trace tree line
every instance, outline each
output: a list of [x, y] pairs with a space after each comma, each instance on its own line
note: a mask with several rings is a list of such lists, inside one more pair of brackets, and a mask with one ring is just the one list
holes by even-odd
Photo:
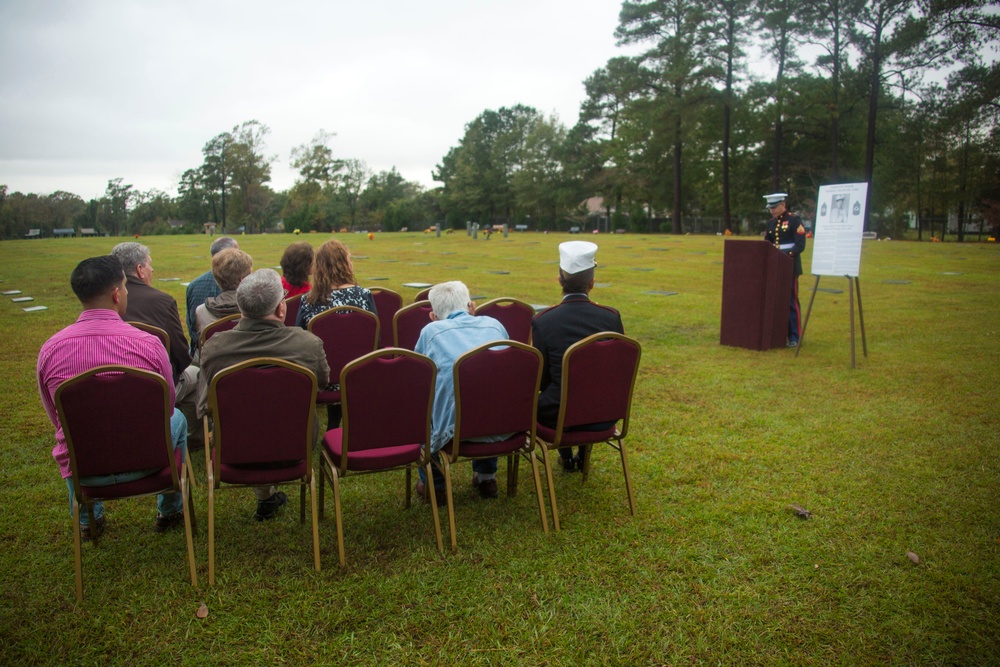
[[[537, 229], [565, 229], [571, 226], [681, 233], [691, 229], [691, 220], [715, 219], [719, 230], [752, 231], [763, 222], [762, 193], [788, 191], [792, 207], [809, 220], [820, 184], [869, 181], [869, 229], [893, 236], [915, 225], [918, 236], [976, 232], [1000, 224], [1000, 68], [996, 60], [1000, 23], [996, 7], [983, 0], [653, 0], [623, 3], [614, 35], [635, 54], [613, 57], [584, 81], [586, 96], [574, 126], [522, 104], [484, 111], [467, 124], [458, 144], [444, 155], [432, 175], [442, 186], [429, 190], [402, 178], [394, 168], [376, 174], [360, 159], [338, 157], [331, 147], [332, 134], [320, 130], [311, 141], [292, 150], [288, 160], [299, 175], [291, 189], [276, 192], [268, 186], [274, 157], [266, 153], [267, 125], [252, 119], [210, 139], [202, 148], [203, 164], [184, 171], [175, 198], [157, 190], [138, 192], [120, 178], [110, 180], [104, 196], [88, 202], [71, 193], [11, 194], [0, 184], [0, 236], [19, 237], [29, 228], [92, 227], [115, 235], [199, 230], [208, 221], [225, 231], [310, 230], [423, 228], [435, 223], [462, 228], [467, 222], [525, 224]], [[763, 61], [768, 75], [755, 73]]]

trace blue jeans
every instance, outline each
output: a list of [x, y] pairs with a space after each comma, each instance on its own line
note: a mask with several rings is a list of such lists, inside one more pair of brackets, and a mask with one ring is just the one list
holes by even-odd
[[[182, 459], [186, 457], [187, 437], [187, 421], [183, 413], [175, 407], [170, 420], [171, 439], [175, 448], [182, 450]], [[82, 479], [87, 486], [105, 486], [133, 481], [140, 479], [154, 473], [155, 471], [135, 471], [127, 473], [89, 477]], [[158, 495], [157, 506], [160, 515], [169, 515], [182, 511], [183, 501], [181, 494], [173, 492]], [[72, 512], [74, 489], [74, 484], [72, 476], [65, 478], [69, 494], [69, 509], [72, 518]], [[93, 513], [95, 521], [103, 517], [103, 502], [97, 500], [93, 505]], [[89, 516], [81, 507], [80, 525], [85, 526], [89, 525]]]

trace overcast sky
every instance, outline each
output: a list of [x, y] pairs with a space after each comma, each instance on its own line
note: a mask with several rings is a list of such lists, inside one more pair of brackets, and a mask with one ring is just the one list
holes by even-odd
[[292, 186], [295, 175], [288, 165], [291, 148], [308, 142], [320, 128], [336, 134], [331, 145], [337, 157], [362, 159], [376, 172], [396, 167], [405, 178], [434, 188], [431, 171], [463, 135], [464, 126], [484, 110], [523, 103], [574, 125], [584, 93], [583, 80], [613, 56], [627, 53], [615, 46], [614, 32], [621, 3], [616, 0], [491, 0], [259, 1], [0, 0], [0, 182], [13, 191], [45, 193], [66, 189], [87, 199], [104, 194], [108, 179], [121, 177], [142, 191], [155, 187], [174, 195], [180, 174], [202, 163], [201, 148], [211, 137], [253, 118], [271, 127], [266, 152], [275, 156], [271, 186], [278, 190]]

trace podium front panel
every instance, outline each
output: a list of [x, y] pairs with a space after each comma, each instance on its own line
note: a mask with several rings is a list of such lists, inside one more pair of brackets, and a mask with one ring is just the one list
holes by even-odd
[[762, 241], [726, 240], [724, 248], [722, 311], [720, 337], [720, 344], [756, 350], [763, 350], [785, 346], [787, 333], [789, 303], [791, 292], [792, 258], [777, 250], [769, 243]]

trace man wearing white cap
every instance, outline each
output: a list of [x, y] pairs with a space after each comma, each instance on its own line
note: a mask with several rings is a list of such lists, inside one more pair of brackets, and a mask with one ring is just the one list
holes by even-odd
[[778, 249], [792, 256], [794, 262], [787, 345], [794, 348], [798, 345], [801, 328], [801, 310], [798, 295], [798, 277], [803, 273], [801, 255], [806, 246], [806, 232], [800, 218], [787, 210], [785, 201], [787, 197], [787, 193], [776, 193], [764, 196], [769, 211], [772, 217], [767, 223], [764, 238]]
[[[559, 244], [560, 260], [559, 280], [564, 296], [560, 303], [538, 313], [532, 323], [532, 343], [543, 354], [543, 369], [538, 402], [538, 422], [554, 429], [558, 416], [561, 393], [562, 356], [570, 346], [588, 336], [603, 331], [611, 331], [624, 334], [622, 320], [617, 310], [594, 303], [588, 296], [594, 285], [595, 256], [598, 245], [585, 241], [572, 241]], [[571, 447], [560, 449], [564, 470], [568, 472], [582, 470], [583, 460], [582, 447], [575, 458]], [[607, 430], [609, 424], [594, 424], [573, 430]]]

